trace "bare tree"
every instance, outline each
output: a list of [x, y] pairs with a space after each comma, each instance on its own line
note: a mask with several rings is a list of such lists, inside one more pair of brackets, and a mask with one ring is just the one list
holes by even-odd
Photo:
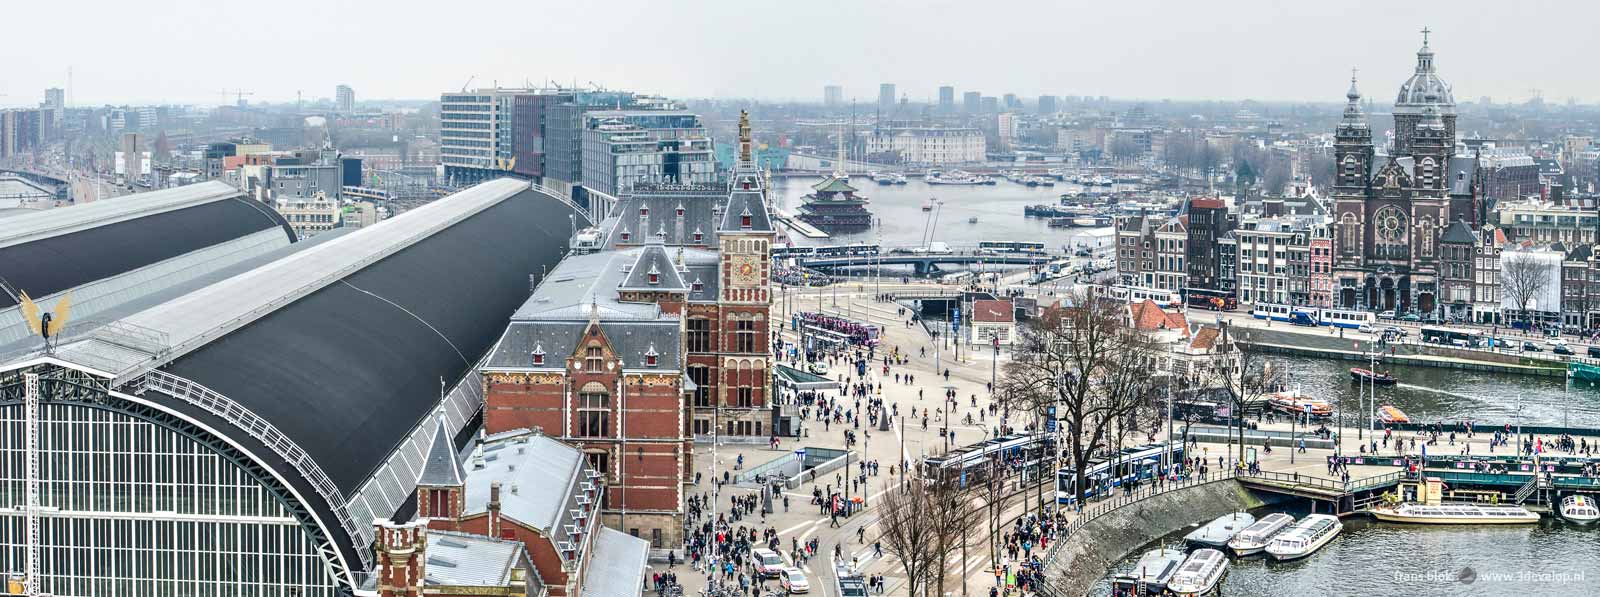
[[976, 517], [976, 509], [970, 495], [955, 483], [933, 482], [913, 475], [903, 483], [884, 494], [878, 525], [884, 550], [899, 560], [907, 578], [907, 594], [920, 595], [932, 583], [937, 585], [938, 594], [944, 594], [945, 562], [966, 545], [967, 527]]
[[1001, 404], [1022, 412], [1043, 412], [1055, 406], [1057, 418], [1065, 425], [1064, 449], [1068, 452], [1074, 474], [1074, 496], [1081, 505], [1086, 491], [1085, 481], [1089, 458], [1110, 446], [1112, 426], [1148, 400], [1156, 385], [1152, 374], [1155, 346], [1150, 336], [1124, 323], [1125, 302], [1104, 300], [1087, 293], [1075, 293], [1068, 307], [1051, 310], [1017, 332], [1020, 345], [1001, 382], [998, 393]]
[[[1221, 332], [1224, 336], [1224, 344], [1237, 353], [1237, 359], [1213, 370], [1220, 386], [1225, 389], [1230, 408], [1230, 419], [1237, 426], [1236, 436], [1242, 455], [1246, 428], [1245, 413], [1262, 409], [1270, 394], [1281, 389], [1288, 370], [1281, 364], [1275, 364], [1261, 351], [1249, 348], [1247, 344], [1226, 338], [1231, 332], [1231, 327], [1225, 323]], [[1233, 458], [1232, 443], [1228, 447], [1228, 458]]]
[[1505, 294], [1517, 307], [1519, 313], [1526, 321], [1529, 304], [1545, 291], [1549, 283], [1552, 264], [1538, 259], [1524, 252], [1514, 252], [1508, 251], [1501, 257], [1501, 283]]

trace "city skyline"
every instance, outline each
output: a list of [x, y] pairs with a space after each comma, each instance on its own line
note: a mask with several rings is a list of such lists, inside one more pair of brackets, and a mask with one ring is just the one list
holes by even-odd
[[[1423, 26], [1434, 30], [1432, 43], [1461, 101], [1522, 102], [1537, 94], [1552, 102], [1600, 102], [1600, 82], [1570, 75], [1588, 48], [1583, 23], [1592, 22], [1600, 9], [1589, 5], [1561, 5], [1562, 19], [1550, 19], [1550, 4], [1492, 5], [1497, 19], [1479, 19], [1471, 6], [1449, 11], [1375, 3], [1278, 6], [1253, 2], [1161, 6], [1060, 6], [1020, 3], [997, 9], [948, 3], [926, 6], [889, 2], [863, 6], [830, 2], [755, 11], [733, 1], [713, 0], [697, 11], [646, 2], [621, 6], [606, 23], [608, 45], [591, 49], [588, 27], [535, 27], [527, 34], [475, 38], [476, 45], [448, 51], [448, 38], [418, 11], [364, 2], [324, 6], [294, 0], [245, 29], [221, 7], [186, 0], [122, 19], [76, 24], [78, 39], [125, 39], [146, 61], [111, 60], [107, 43], [59, 44], [48, 26], [18, 30], [5, 56], [13, 67], [0, 91], [0, 106], [35, 106], [49, 87], [68, 87], [68, 104], [215, 104], [236, 97], [221, 90], [247, 90], [252, 102], [333, 99], [335, 85], [350, 84], [359, 99], [427, 100], [452, 89], [545, 83], [631, 89], [683, 98], [737, 98], [816, 102], [824, 85], [841, 85], [845, 102], [875, 104], [880, 83], [893, 83], [902, 98], [936, 104], [940, 85], [996, 96], [1084, 95], [1139, 100], [1339, 101], [1351, 67], [1365, 80], [1384, 86], [1409, 76]], [[508, 21], [592, 23], [580, 5], [509, 5], [495, 11]], [[751, 44], [748, 40], [798, 23], [829, 24], [832, 38]], [[1508, 51], [1501, 41], [1506, 23], [1525, 19], [1543, 28], [1538, 49]], [[272, 48], [267, 68], [237, 68], [239, 56], [217, 47], [208, 37], [223, 33], [234, 48]], [[47, 23], [58, 5], [13, 6], [14, 18]], [[1350, 43], [1349, 15], [1382, 15], [1378, 26], [1359, 27], [1364, 43]], [[930, 33], [951, 23], [967, 24], [954, 35]], [[375, 40], [440, 40], [389, 47]], [[96, 0], [80, 4], [88, 12], [111, 6]], [[294, 69], [272, 69], [273, 64], [296, 64]], [[681, 31], [718, 31], [686, 37]]]

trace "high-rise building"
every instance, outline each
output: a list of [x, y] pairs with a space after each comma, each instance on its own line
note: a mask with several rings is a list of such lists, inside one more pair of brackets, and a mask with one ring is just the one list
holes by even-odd
[[716, 178], [712, 141], [698, 115], [682, 109], [633, 109], [629, 110], [594, 110], [583, 114], [583, 188], [615, 196], [638, 183], [668, 183], [689, 184], [714, 182]]
[[1041, 95], [1038, 100], [1037, 109], [1038, 113], [1043, 115], [1054, 114], [1057, 110], [1057, 97], [1053, 95]]
[[41, 146], [50, 128], [46, 121], [49, 117], [48, 111], [39, 109], [13, 109], [0, 112], [0, 157], [9, 157], [30, 152]]
[[880, 83], [879, 101], [879, 108], [886, 111], [894, 107], [897, 99], [896, 86], [892, 83]]
[[122, 139], [123, 169], [124, 177], [130, 184], [141, 176], [144, 170], [142, 159], [143, 155], [143, 148], [139, 133], [124, 133]]
[[954, 111], [954, 106], [955, 90], [953, 86], [941, 86], [939, 89], [939, 101], [938, 106], [940, 111], [946, 113], [950, 113]]
[[61, 88], [49, 88], [45, 90], [45, 98], [40, 107], [52, 113], [51, 129], [57, 131], [62, 127], [65, 116], [65, 101], [64, 90]]
[[457, 186], [465, 186], [502, 176], [530, 179], [545, 176], [546, 136], [550, 107], [573, 98], [573, 94], [548, 90], [489, 88], [463, 93], [446, 93], [441, 95], [440, 163], [444, 165], [446, 181]]
[[1018, 114], [1011, 112], [1006, 112], [998, 115], [997, 120], [997, 132], [1002, 146], [1009, 147], [1014, 143], [1018, 132], [1019, 124]]
[[353, 90], [350, 86], [341, 84], [336, 87], [336, 101], [337, 111], [341, 113], [349, 113], [353, 112], [354, 98], [354, 94]]
[[999, 103], [998, 98], [991, 96], [985, 96], [981, 98], [980, 107], [980, 112], [987, 114], [999, 113]]
[[1009, 110], [1019, 109], [1022, 105], [1020, 100], [1016, 94], [1012, 93], [1005, 93], [1003, 99], [1004, 107]]
[[842, 105], [843, 101], [843, 93], [842, 86], [836, 85], [829, 85], [824, 87], [824, 105], [830, 107], [836, 107]]
[[968, 91], [963, 94], [963, 112], [970, 114], [974, 114], [980, 111], [981, 107], [981, 94], [976, 91]]

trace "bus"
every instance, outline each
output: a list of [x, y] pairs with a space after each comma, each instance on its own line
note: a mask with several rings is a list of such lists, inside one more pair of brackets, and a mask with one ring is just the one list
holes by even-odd
[[1290, 320], [1292, 310], [1288, 305], [1265, 303], [1257, 303], [1252, 310], [1252, 316], [1256, 319], [1267, 319], [1286, 322]]
[[854, 257], [875, 256], [879, 254], [879, 245], [858, 243], [844, 245], [815, 247], [813, 254], [818, 257]]
[[[1144, 481], [1152, 479], [1161, 473], [1161, 462], [1168, 450], [1167, 444], [1155, 443], [1143, 446], [1124, 448], [1114, 455], [1092, 458], [1085, 472], [1085, 497], [1090, 498], [1107, 495], [1116, 487], [1135, 481]], [[1068, 466], [1057, 471], [1056, 495], [1058, 504], [1068, 505], [1075, 503], [1077, 498], [1075, 472]], [[1171, 445], [1172, 462], [1181, 462], [1184, 450], [1183, 443]]]
[[1178, 292], [1123, 285], [1117, 285], [1109, 289], [1110, 295], [1118, 299], [1131, 303], [1141, 303], [1147, 300], [1153, 301], [1159, 306], [1165, 308], [1179, 307], [1182, 303], [1182, 298]]
[[1473, 346], [1481, 334], [1474, 331], [1450, 328], [1431, 326], [1421, 327], [1420, 334], [1422, 341], [1429, 343], [1467, 347]]
[[1187, 303], [1190, 308], [1195, 308], [1219, 311], [1235, 311], [1238, 306], [1238, 301], [1234, 293], [1230, 291], [1203, 289], [1190, 289], [1186, 291], [1187, 297]]
[[1045, 242], [1021, 241], [980, 241], [978, 245], [978, 253], [1024, 254], [1042, 254], [1046, 252]]
[[1376, 321], [1373, 313], [1366, 311], [1360, 311], [1322, 308], [1317, 310], [1317, 320], [1320, 325], [1341, 328], [1357, 329], [1365, 325], [1372, 325]]

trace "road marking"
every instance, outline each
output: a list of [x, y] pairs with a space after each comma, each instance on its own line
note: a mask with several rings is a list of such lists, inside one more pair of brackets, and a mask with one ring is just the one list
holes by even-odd
[[786, 535], [803, 527], [810, 526], [814, 526], [822, 522], [821, 521], [815, 521], [798, 524], [793, 527], [779, 531], [779, 535]]

